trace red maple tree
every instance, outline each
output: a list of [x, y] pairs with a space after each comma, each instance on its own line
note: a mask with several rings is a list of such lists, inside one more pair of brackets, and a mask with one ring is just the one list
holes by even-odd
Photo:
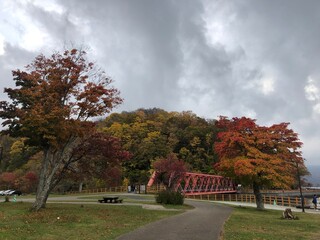
[[0, 176], [0, 182], [4, 185], [5, 185], [7, 189], [11, 189], [15, 187], [15, 183], [17, 178], [16, 174], [12, 172], [3, 172]]
[[269, 127], [259, 126], [255, 120], [246, 117], [229, 119], [225, 117], [220, 117], [216, 124], [221, 131], [218, 135], [218, 141], [214, 145], [215, 151], [219, 157], [219, 162], [214, 166], [219, 170], [228, 176], [234, 177], [243, 184], [251, 185], [253, 189], [256, 199], [257, 209], [264, 209], [261, 191], [262, 187], [290, 188], [296, 180], [297, 162], [300, 168], [305, 168], [304, 161], [302, 157], [300, 149], [302, 145], [297, 134], [293, 130], [288, 128], [289, 123], [285, 123], [275, 124]]
[[187, 170], [187, 166], [185, 162], [177, 158], [176, 154], [171, 153], [165, 158], [160, 158], [153, 163], [153, 167], [156, 173], [156, 180], [157, 180], [164, 184], [164, 186], [168, 189], [173, 189], [176, 182], [176, 181], [184, 176]]
[[26, 173], [23, 177], [24, 182], [23, 185], [24, 183], [24, 188], [25, 190], [30, 192], [31, 191], [35, 189], [36, 184], [38, 181], [38, 177], [36, 173], [34, 172], [30, 171]]
[[92, 176], [99, 178], [105, 181], [110, 186], [120, 186], [122, 174], [121, 169], [121, 162], [131, 159], [131, 154], [127, 151], [123, 150], [119, 139], [102, 132], [97, 132], [88, 139], [81, 144], [75, 149], [74, 154], [74, 159], [83, 159], [67, 169], [68, 173], [72, 178], [77, 180], [81, 182]]

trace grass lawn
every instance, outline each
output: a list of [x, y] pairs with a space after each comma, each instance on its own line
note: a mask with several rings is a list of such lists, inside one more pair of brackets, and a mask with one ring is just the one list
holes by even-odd
[[139, 206], [127, 206], [123, 205], [119, 206], [105, 205], [91, 205], [53, 204], [47, 204], [47, 208], [38, 212], [30, 212], [31, 203], [8, 203], [0, 202], [0, 239], [22, 239], [26, 240], [31, 239], [51, 240], [58, 239], [78, 239], [113, 239], [122, 234], [130, 231], [148, 223], [159, 219], [177, 214], [180, 211], [155, 211], [143, 209]]
[[254, 208], [235, 207], [231, 216], [225, 224], [224, 231], [224, 240], [283, 240], [287, 239], [294, 240], [312, 240], [319, 239], [320, 235], [320, 214], [300, 213], [293, 213], [294, 215], [299, 217], [299, 220], [287, 220], [281, 219], [282, 211], [270, 210], [259, 211]]

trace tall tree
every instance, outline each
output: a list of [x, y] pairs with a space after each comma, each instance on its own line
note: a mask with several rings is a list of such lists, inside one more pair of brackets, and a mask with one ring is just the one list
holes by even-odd
[[256, 199], [257, 209], [263, 209], [264, 207], [261, 191], [262, 187], [290, 188], [296, 180], [296, 162], [301, 168], [305, 168], [304, 161], [301, 155], [300, 149], [303, 143], [299, 141], [298, 135], [292, 129], [288, 129], [289, 123], [285, 123], [275, 124], [269, 127], [260, 126], [256, 124], [255, 120], [243, 117], [229, 119], [225, 117], [221, 117], [217, 124], [221, 131], [218, 135], [219, 141], [214, 144], [215, 150], [219, 157], [219, 161], [215, 166], [225, 174], [235, 178], [242, 183], [252, 186]]
[[49, 194], [70, 166], [81, 159], [74, 151], [78, 146], [92, 137], [95, 133], [95, 125], [90, 119], [110, 112], [114, 107], [122, 102], [117, 89], [111, 86], [112, 80], [101, 70], [96, 68], [93, 63], [88, 61], [85, 51], [74, 49], [60, 53], [56, 52], [48, 58], [41, 54], [29, 65], [25, 66], [25, 71], [17, 70], [13, 71], [13, 79], [17, 88], [5, 88], [5, 92], [11, 101], [0, 101], [0, 117], [5, 120], [2, 125], [8, 128], [6, 132], [15, 137], [27, 137], [26, 143], [32, 146], [36, 146], [44, 152], [35, 202], [32, 209], [37, 210], [44, 208]]

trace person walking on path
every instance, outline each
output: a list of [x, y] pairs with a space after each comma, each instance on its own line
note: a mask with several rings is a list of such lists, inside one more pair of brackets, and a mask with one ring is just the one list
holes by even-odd
[[314, 209], [317, 210], [317, 196], [318, 195], [314, 194], [312, 202], [314, 205]]

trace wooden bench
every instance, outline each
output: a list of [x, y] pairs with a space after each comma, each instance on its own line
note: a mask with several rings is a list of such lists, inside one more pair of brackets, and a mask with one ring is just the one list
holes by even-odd
[[103, 198], [102, 200], [98, 200], [98, 202], [103, 203], [122, 203], [123, 199], [119, 199], [119, 197], [103, 197]]

